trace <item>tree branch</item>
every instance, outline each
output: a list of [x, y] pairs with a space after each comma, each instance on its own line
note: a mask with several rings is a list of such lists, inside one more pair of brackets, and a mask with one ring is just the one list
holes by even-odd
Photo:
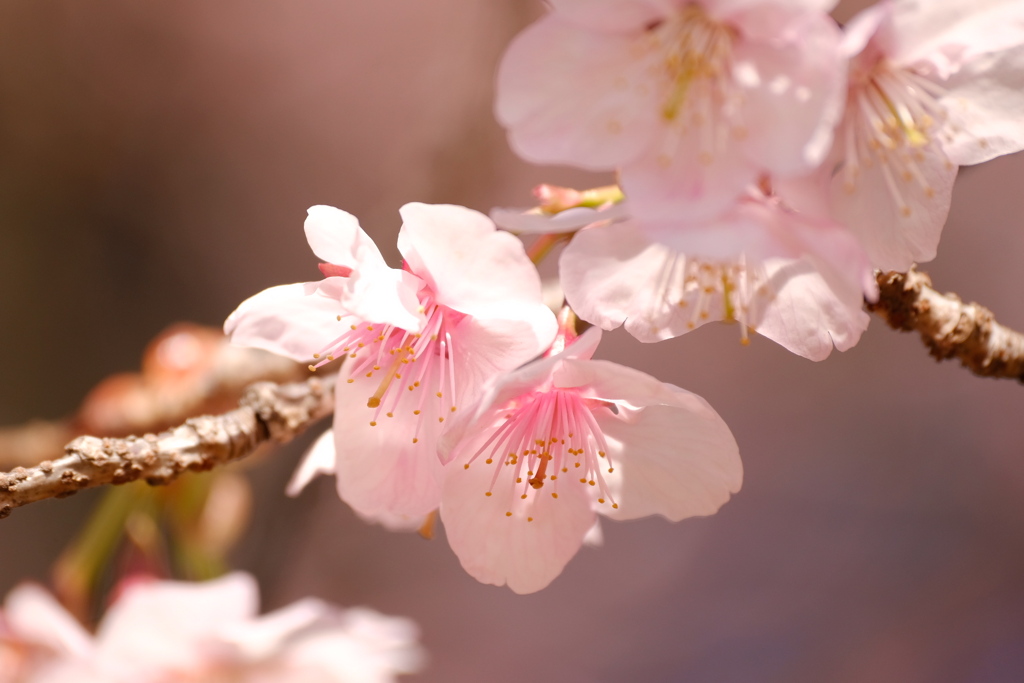
[[86, 396], [76, 414], [64, 419], [49, 421], [37, 420], [21, 425], [0, 427], [0, 470], [31, 466], [60, 457], [67, 442], [82, 434], [118, 437], [167, 429], [193, 415], [224, 412], [235, 406], [246, 387], [258, 381], [286, 382], [299, 381], [309, 375], [306, 365], [257, 349], [231, 346], [220, 330], [187, 323], [178, 323], [161, 332], [148, 346], [143, 356], [141, 372], [115, 374], [103, 380]]
[[246, 389], [238, 408], [222, 415], [190, 418], [182, 425], [160, 433], [136, 437], [116, 438], [78, 437], [66, 445], [63, 457], [28, 468], [20, 467], [0, 475], [0, 518], [6, 517], [14, 508], [48, 498], [69, 496], [83, 489], [109, 484], [122, 484], [142, 478], [152, 485], [166, 484], [188, 470], [202, 471], [248, 456], [266, 441], [286, 442], [298, 435], [315, 421], [333, 412], [334, 375], [293, 384], [256, 383]]
[[997, 323], [991, 311], [976, 303], [965, 304], [954, 294], [941, 294], [931, 287], [929, 276], [912, 268], [908, 273], [889, 272], [876, 274], [880, 292], [878, 303], [868, 304], [868, 309], [876, 313], [895, 329], [903, 331], [917, 331], [933, 357], [939, 360], [956, 358], [974, 374], [985, 377], [1006, 378], [1024, 382], [1024, 335]]

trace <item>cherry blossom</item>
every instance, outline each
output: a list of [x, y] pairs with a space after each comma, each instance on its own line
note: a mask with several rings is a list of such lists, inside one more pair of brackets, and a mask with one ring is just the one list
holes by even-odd
[[552, 12], [525, 30], [512, 43], [499, 69], [496, 111], [516, 152], [532, 162], [570, 164], [593, 170], [619, 170], [622, 187], [643, 216], [668, 200], [690, 218], [706, 218], [721, 212], [763, 172], [789, 176], [807, 173], [820, 164], [830, 147], [833, 129], [841, 113], [846, 69], [840, 49], [841, 33], [827, 13], [834, 0], [551, 0]]
[[[751, 190], [744, 199], [715, 219], [702, 221], [631, 219], [629, 201], [611, 210], [572, 208], [557, 220], [535, 213], [511, 219], [520, 232], [578, 231], [560, 256], [560, 280], [567, 301], [581, 318], [609, 331], [621, 325], [641, 342], [653, 342], [675, 337], [713, 321], [739, 322], [741, 341], [747, 344], [749, 328], [776, 342], [792, 352], [813, 360], [823, 360], [834, 347], [844, 351], [855, 345], [870, 321], [862, 302], [877, 297], [877, 287], [867, 257], [853, 236], [830, 221], [814, 219], [787, 209], [781, 202]], [[494, 214], [502, 224], [512, 210], [501, 210]]]
[[236, 573], [203, 584], [133, 579], [126, 584], [92, 636], [42, 588], [25, 584], [14, 589], [5, 602], [3, 617], [5, 625], [2, 653], [15, 652], [20, 658], [20, 667], [0, 669], [0, 676], [15, 671], [12, 681], [20, 683], [228, 683], [387, 683], [399, 674], [417, 671], [422, 661], [415, 626], [408, 619], [384, 616], [367, 609], [342, 610], [311, 598], [260, 617], [256, 583], [248, 574]]
[[404, 269], [391, 269], [353, 216], [333, 207], [312, 207], [304, 228], [312, 250], [323, 262], [324, 281], [273, 287], [245, 301], [224, 324], [234, 343], [264, 348], [298, 359], [314, 359], [314, 368], [345, 358], [335, 396], [334, 453], [322, 442], [312, 451], [289, 487], [295, 493], [315, 474], [334, 471], [340, 496], [362, 516], [393, 526], [413, 526], [439, 504], [441, 464], [436, 456], [437, 440], [446, 420], [475, 397], [487, 379], [518, 366], [545, 350], [556, 332], [554, 316], [542, 301], [540, 279], [517, 238], [497, 230], [487, 217], [464, 207], [412, 203], [403, 206], [398, 246], [405, 259]]
[[909, 1], [882, 2], [858, 15], [847, 27], [843, 47], [851, 59], [848, 101], [830, 158], [813, 180], [801, 209], [832, 215], [858, 235], [877, 268], [906, 271], [912, 263], [933, 259], [949, 208], [958, 165], [974, 164], [1024, 148], [1024, 36], [1024, 5], [1016, 0], [990, 0], [968, 3], [953, 0]]
[[675, 521], [692, 516], [714, 514], [742, 484], [742, 468], [735, 442], [726, 424], [702, 398], [625, 366], [590, 359], [602, 334], [593, 327], [559, 354], [537, 361], [498, 379], [471, 413], [462, 414], [442, 441], [442, 448], [453, 463], [446, 475], [440, 511], [450, 544], [466, 570], [481, 582], [508, 586], [519, 594], [544, 589], [562, 570], [584, 541], [598, 542], [597, 513], [619, 520], [659, 514]]

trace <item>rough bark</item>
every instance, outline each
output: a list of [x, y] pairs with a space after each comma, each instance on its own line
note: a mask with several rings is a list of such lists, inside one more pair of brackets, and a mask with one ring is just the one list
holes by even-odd
[[978, 376], [1013, 379], [1024, 382], [1024, 335], [997, 323], [991, 311], [976, 303], [965, 304], [953, 293], [942, 294], [935, 290], [928, 275], [912, 268], [908, 273], [889, 272], [877, 274], [880, 293], [878, 302], [867, 306], [897, 330], [918, 332], [933, 357], [939, 360], [958, 358], [963, 366]]
[[315, 421], [333, 412], [334, 376], [327, 376], [293, 384], [257, 383], [248, 387], [239, 403], [240, 407], [225, 414], [190, 418], [181, 425], [160, 433], [118, 438], [79, 437], [67, 444], [63, 457], [27, 468], [21, 466], [0, 475], [0, 518], [8, 516], [14, 508], [44, 499], [69, 496], [83, 489], [109, 484], [121, 484], [142, 479], [153, 485], [166, 484], [188, 470], [202, 471], [248, 456], [266, 441], [286, 442], [295, 437]]

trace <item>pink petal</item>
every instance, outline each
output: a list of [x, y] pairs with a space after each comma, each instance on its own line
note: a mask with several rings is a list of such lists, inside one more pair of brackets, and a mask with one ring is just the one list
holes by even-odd
[[362, 230], [357, 219], [345, 211], [329, 206], [318, 205], [310, 208], [304, 226], [307, 239], [312, 250], [317, 257], [329, 264], [346, 267], [355, 270], [372, 269], [379, 270], [387, 267], [373, 240]]
[[737, 21], [745, 40], [736, 42], [734, 69], [737, 82], [744, 87], [743, 110], [740, 116], [748, 132], [741, 144], [746, 154], [761, 167], [777, 175], [788, 176], [806, 173], [820, 164], [831, 147], [833, 131], [841, 115], [846, 93], [846, 64], [840, 48], [842, 35], [834, 21], [825, 14], [794, 9], [784, 11], [776, 5], [763, 4], [744, 12]]
[[708, 13], [718, 18], [725, 19], [733, 17], [739, 13], [754, 9], [758, 9], [767, 5], [774, 9], [812, 11], [827, 13], [838, 4], [838, 0], [773, 0], [769, 3], [764, 0], [704, 0]]
[[577, 234], [560, 256], [560, 277], [567, 301], [581, 318], [605, 330], [613, 329], [626, 322], [628, 331], [642, 341], [651, 342], [673, 337], [686, 332], [691, 313], [678, 308], [675, 303], [682, 298], [681, 284], [664, 287], [680, 255], [668, 247], [653, 242], [640, 230], [635, 222], [625, 222], [584, 230]]
[[609, 443], [609, 465], [613, 465], [618, 509], [601, 506], [601, 513], [620, 519], [631, 519], [659, 513], [674, 522], [690, 516], [712, 514], [741, 487], [742, 467], [736, 443], [725, 423], [704, 399], [635, 370], [609, 362], [566, 360], [564, 367], [575, 383], [587, 375], [587, 394], [618, 404], [618, 412], [595, 411], [595, 416]]
[[863, 309], [863, 299], [859, 292], [832, 280], [805, 260], [778, 259], [764, 263], [770, 277], [768, 285], [773, 295], [751, 312], [751, 326], [760, 334], [774, 341], [790, 351], [814, 361], [823, 360], [830, 354], [833, 346], [842, 351], [853, 348], [871, 319]]
[[[522, 594], [538, 591], [547, 586], [563, 569], [579, 548], [596, 519], [585, 487], [568, 485], [559, 489], [557, 499], [552, 498], [546, 487], [523, 501], [511, 478], [499, 476], [491, 496], [484, 495], [491, 487], [493, 469], [479, 462], [464, 470], [464, 462], [456, 461], [445, 480], [440, 511], [450, 545], [466, 571], [480, 582], [497, 585], [508, 585], [514, 592]], [[466, 451], [473, 452], [473, 444]]]
[[336, 456], [334, 435], [332, 430], [328, 429], [318, 437], [311, 447], [306, 452], [298, 468], [292, 476], [286, 487], [286, 495], [295, 497], [316, 477], [323, 474], [333, 474]]
[[682, 135], [675, 129], [667, 130], [651, 152], [619, 168], [620, 183], [635, 216], [642, 219], [659, 220], [670, 217], [690, 221], [708, 220], [720, 214], [733, 204], [749, 184], [755, 180], [760, 170], [757, 164], [747, 157], [736, 141], [729, 141], [722, 150], [709, 157], [703, 149], [698, 127]]
[[573, 24], [554, 12], [530, 26], [513, 40], [499, 68], [497, 88], [496, 116], [509, 131], [511, 147], [523, 158], [538, 163], [567, 163], [594, 170], [609, 170], [632, 159], [644, 149], [660, 126], [654, 88], [650, 85], [646, 59], [636, 57], [633, 37], [592, 33]]
[[342, 311], [339, 301], [318, 292], [307, 294], [310, 288], [304, 283], [272, 287], [245, 300], [225, 321], [224, 330], [234, 345], [264, 349], [299, 361], [308, 362], [324, 345], [337, 336], [350, 321], [338, 322], [337, 317]]
[[569, 21], [595, 31], [611, 33], [635, 32], [677, 10], [680, 3], [676, 0], [549, 0], [552, 9]]
[[[447, 463], [461, 454], [468, 446], [468, 441], [463, 441], [466, 434], [479, 429], [485, 429], [493, 406], [506, 404], [519, 396], [548, 388], [552, 377], [564, 359], [569, 358], [590, 359], [601, 341], [601, 330], [591, 327], [560, 353], [527, 364], [512, 371], [515, 366], [508, 368], [509, 372], [492, 379], [477, 399], [478, 393], [469, 394], [474, 398], [468, 410], [458, 411], [454, 419], [447, 427], [440, 441], [439, 450], [443, 462]], [[473, 373], [472, 365], [466, 372]]]
[[[948, 214], [957, 167], [948, 160], [937, 144], [929, 144], [914, 150], [921, 158], [915, 163], [920, 177], [907, 180], [898, 176], [899, 170], [890, 168], [876, 158], [871, 164], [861, 163], [855, 184], [850, 187], [841, 169], [833, 178], [831, 196], [834, 218], [857, 236], [875, 267], [884, 270], [906, 271], [912, 263], [929, 261], [935, 257], [942, 228]], [[909, 153], [897, 150], [896, 155]]]
[[[353, 377], [343, 366], [336, 390], [336, 407], [333, 426], [336, 454], [335, 472], [339, 496], [364, 518], [375, 520], [383, 514], [417, 520], [438, 507], [440, 497], [439, 478], [442, 466], [437, 456], [437, 439], [442, 427], [431, 392], [424, 405], [419, 404], [424, 393], [432, 391], [433, 382], [424, 381], [424, 386], [413, 392], [403, 391], [400, 382], [396, 389], [397, 404], [393, 405], [387, 396], [381, 410], [367, 407], [367, 402], [381, 384], [381, 378]], [[422, 409], [420, 417], [412, 413]], [[386, 417], [390, 411], [395, 417]]]
[[503, 307], [516, 302], [543, 308], [540, 278], [534, 266], [527, 257], [520, 241], [507, 233], [497, 230], [493, 222], [483, 214], [460, 206], [411, 203], [402, 207], [403, 226], [399, 235], [398, 246], [411, 270], [427, 283], [439, 303], [467, 314], [500, 317]]

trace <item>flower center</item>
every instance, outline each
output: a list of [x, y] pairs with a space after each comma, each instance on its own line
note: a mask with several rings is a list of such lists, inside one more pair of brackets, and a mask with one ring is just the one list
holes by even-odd
[[[727, 143], [730, 133], [739, 138], [746, 134], [742, 125], [733, 125], [741, 95], [732, 77], [732, 45], [734, 37], [732, 29], [711, 19], [699, 4], [689, 4], [668, 18], [648, 28], [645, 39], [656, 56], [652, 64], [652, 74], [661, 85], [661, 115], [677, 134], [676, 142], [692, 130], [698, 135], [698, 162], [710, 164], [716, 152]], [[670, 165], [674, 150], [669, 143], [658, 159], [663, 166]]]
[[749, 328], [754, 325], [756, 313], [775, 296], [769, 284], [769, 279], [763, 267], [748, 265], [743, 255], [736, 262], [709, 262], [687, 257], [681, 253], [676, 253], [674, 257], [667, 260], [659, 276], [661, 300], [680, 309], [689, 311], [688, 328], [693, 329], [704, 320], [715, 319], [740, 323], [741, 343], [745, 345], [749, 344]]
[[545, 392], [535, 392], [521, 397], [505, 409], [503, 423], [464, 466], [467, 470], [473, 462], [482, 457], [486, 465], [495, 465], [490, 487], [484, 494], [491, 497], [502, 471], [511, 470], [508, 478], [513, 489], [519, 491], [521, 499], [526, 499], [532, 494], [539, 495], [545, 487], [556, 500], [562, 480], [598, 488], [600, 504], [610, 501], [613, 508], [619, 507], [613, 500], [602, 474], [602, 468], [609, 473], [614, 471], [604, 436], [593, 414], [593, 401], [581, 397], [576, 389], [552, 389]]
[[903, 218], [912, 214], [911, 203], [906, 200], [906, 194], [919, 192], [928, 200], [936, 194], [920, 168], [926, 160], [925, 149], [934, 145], [946, 112], [937, 99], [945, 93], [940, 87], [911, 71], [894, 67], [881, 60], [857, 82], [851, 85], [846, 114], [847, 118], [842, 144], [845, 154], [843, 173], [844, 187], [848, 193], [856, 191], [860, 170], [878, 164], [888, 190]]
[[368, 323], [352, 323], [350, 328], [313, 357], [320, 360], [309, 368], [314, 370], [337, 358], [347, 358], [351, 366], [349, 383], [354, 383], [357, 376], [379, 379], [376, 389], [367, 399], [366, 406], [374, 410], [369, 425], [377, 426], [381, 413], [391, 418], [406, 392], [419, 396], [412, 413], [419, 418], [412, 442], [418, 443], [420, 420], [434, 416], [441, 424], [449, 414], [456, 411], [455, 351], [451, 330], [462, 315], [435, 302], [432, 294], [425, 292], [420, 295], [420, 308], [427, 320], [422, 332], [412, 333], [392, 325]]

